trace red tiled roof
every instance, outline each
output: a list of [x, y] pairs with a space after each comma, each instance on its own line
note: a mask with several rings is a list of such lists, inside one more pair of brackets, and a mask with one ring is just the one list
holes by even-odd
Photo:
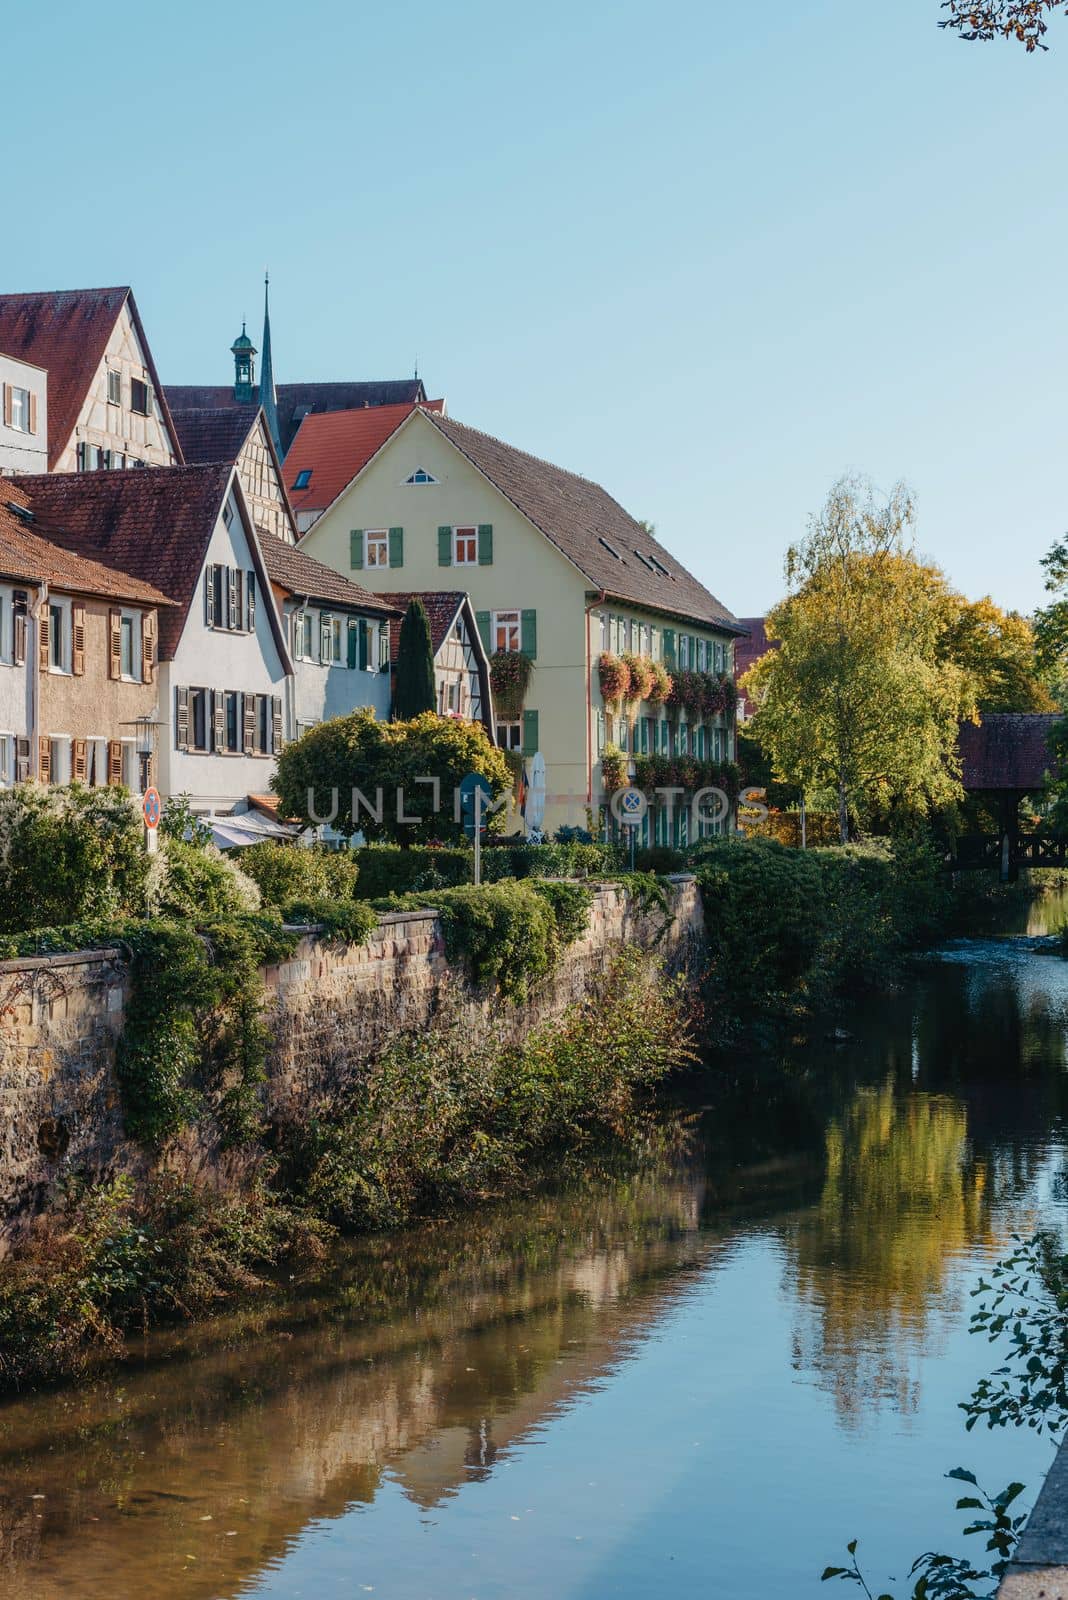
[[45, 582], [54, 588], [80, 594], [119, 599], [151, 606], [171, 607], [168, 598], [152, 585], [54, 544], [37, 529], [36, 521], [28, 523], [13, 507], [33, 513], [34, 502], [25, 487], [25, 478], [0, 480], [0, 572], [6, 577], [38, 586]]
[[[411, 403], [309, 414], [303, 421], [286, 456], [285, 481], [295, 511], [321, 511], [327, 508], [415, 408]], [[310, 471], [311, 477], [305, 490], [294, 488], [300, 471]], [[444, 400], [428, 402], [427, 409], [442, 410]]]
[[173, 435], [171, 419], [131, 289], [121, 286], [109, 288], [10, 294], [0, 294], [0, 352], [46, 368], [48, 375], [48, 469], [53, 469], [72, 436], [87, 395], [105, 353], [106, 345], [127, 299], [167, 430]]
[[173, 656], [198, 586], [201, 569], [234, 470], [230, 463], [181, 467], [24, 476], [17, 481], [30, 497], [41, 533], [52, 542], [155, 585], [174, 603], [160, 618], [160, 657], [167, 660]]
[[420, 408], [430, 422], [596, 587], [610, 597], [737, 634], [745, 630], [731, 612], [600, 485], [427, 408]]
[[299, 549], [260, 529], [259, 538], [266, 568], [271, 581], [294, 595], [345, 606], [379, 615], [392, 616], [392, 608], [387, 597], [370, 592]]
[[427, 612], [430, 624], [432, 649], [435, 656], [447, 637], [467, 596], [465, 591], [409, 592], [392, 591], [378, 595], [380, 599], [389, 603], [397, 609], [398, 614], [390, 623], [390, 659], [396, 661], [399, 651], [400, 628], [409, 603], [414, 598], [421, 599]]
[[[425, 389], [419, 378], [397, 380], [285, 383], [276, 385], [276, 403], [280, 436], [280, 453], [284, 458], [303, 419], [310, 414], [400, 404], [413, 405], [425, 400]], [[177, 409], [224, 408], [246, 409], [259, 403], [259, 386], [252, 387], [253, 402], [235, 400], [232, 385], [173, 385], [168, 387], [167, 394], [170, 404]]]
[[1030, 794], [1042, 788], [1052, 763], [1047, 741], [1051, 730], [1060, 719], [1058, 714], [983, 714], [980, 724], [964, 723], [959, 729], [958, 746], [962, 768], [962, 783], [966, 791], [979, 792], [1013, 791]]

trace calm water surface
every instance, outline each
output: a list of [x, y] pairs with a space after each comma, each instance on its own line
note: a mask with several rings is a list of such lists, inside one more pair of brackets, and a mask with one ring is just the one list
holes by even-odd
[[[947, 1468], [966, 1463], [995, 1489], [1014, 1476], [1037, 1484], [1052, 1452], [1030, 1434], [965, 1435], [957, 1405], [992, 1362], [989, 1348], [967, 1332], [970, 1287], [1014, 1231], [1067, 1220], [1068, 963], [1008, 938], [955, 943], [918, 967], [900, 991], [844, 1019], [852, 1038], [797, 1045], [783, 1060], [737, 1064], [730, 1083], [708, 1087], [699, 1145], [670, 1169], [630, 1178], [603, 1176], [588, 1188], [346, 1249], [331, 1260], [326, 1278], [282, 1304], [156, 1341], [116, 1376], [77, 1391], [0, 1407], [0, 1593], [8, 1600], [222, 1600], [229, 1596], [415, 1600], [522, 1600], [526, 1597], [827, 1597], [817, 1575], [854, 1534], [879, 1587], [923, 1548], [960, 1544]], [[1056, 907], [1021, 919], [1017, 932], [1041, 933]]]

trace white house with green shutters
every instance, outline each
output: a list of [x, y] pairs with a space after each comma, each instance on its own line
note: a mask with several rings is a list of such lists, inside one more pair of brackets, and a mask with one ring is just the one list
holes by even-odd
[[[651, 703], [617, 709], [602, 696], [598, 663], [602, 651], [623, 650], [710, 673], [732, 671], [734, 639], [747, 631], [728, 610], [601, 487], [440, 414], [418, 406], [368, 461], [305, 535], [299, 547], [374, 592], [464, 590], [469, 594], [495, 682], [496, 736], [503, 748], [543, 754], [547, 771], [546, 827], [581, 823], [605, 797], [601, 759], [604, 748], [626, 742], [628, 762], [685, 737], [688, 752], [721, 750], [724, 761], [733, 756], [733, 717], [662, 715]], [[505, 658], [520, 652], [531, 664], [525, 692], [504, 697], [496, 687], [516, 678]]]

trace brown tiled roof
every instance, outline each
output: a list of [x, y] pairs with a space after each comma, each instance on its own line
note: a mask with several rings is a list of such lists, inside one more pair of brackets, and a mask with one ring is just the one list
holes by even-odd
[[[426, 399], [424, 386], [419, 378], [407, 378], [402, 380], [293, 383], [276, 385], [276, 391], [281, 453], [284, 458], [303, 419], [307, 414], [397, 404], [413, 405]], [[248, 403], [235, 400], [232, 387], [223, 385], [174, 385], [167, 388], [168, 401], [176, 409], [222, 408], [248, 410], [253, 407]], [[253, 405], [259, 405], [258, 385], [253, 388]]]
[[599, 485], [517, 449], [449, 417], [426, 410], [422, 413], [586, 576], [591, 586], [623, 601], [736, 633], [744, 631], [740, 621]]
[[186, 462], [193, 463], [233, 462], [237, 459], [259, 415], [258, 408], [219, 408], [188, 410], [172, 409], [172, 416]]
[[738, 620], [747, 631], [748, 637], [740, 636], [735, 644], [734, 657], [736, 678], [740, 678], [750, 667], [773, 647], [767, 637], [764, 617], [743, 617]]
[[292, 594], [391, 617], [393, 609], [387, 597], [371, 593], [299, 549], [260, 529], [259, 538], [266, 568], [271, 581]]
[[56, 589], [86, 595], [118, 599], [151, 606], [170, 607], [169, 599], [154, 586], [53, 543], [36, 530], [36, 522], [27, 522], [14, 507], [33, 513], [33, 502], [25, 487], [25, 479], [16, 480], [0, 479], [0, 571], [5, 577], [37, 586], [44, 582]]
[[[415, 408], [411, 403], [343, 411], [315, 412], [304, 418], [286, 456], [285, 481], [294, 508], [299, 511], [320, 511], [329, 506]], [[305, 490], [295, 488], [297, 477], [304, 470], [312, 474]], [[429, 402], [428, 409], [442, 409], [444, 400]]]
[[412, 598], [421, 599], [427, 612], [430, 625], [432, 650], [435, 656], [447, 637], [467, 597], [466, 592], [462, 591], [406, 592], [394, 591], [380, 594], [379, 598], [388, 602], [395, 608], [398, 614], [390, 623], [390, 656], [392, 661], [396, 661], [399, 651], [400, 629], [404, 614]]
[[1058, 714], [991, 714], [983, 714], [981, 724], [963, 723], [959, 731], [958, 748], [961, 760], [963, 786], [967, 791], [1032, 793], [1043, 788], [1052, 761], [1047, 742], [1050, 731], [1059, 718]]
[[0, 351], [46, 368], [48, 375], [48, 466], [52, 470], [72, 436], [88, 392], [105, 353], [106, 345], [127, 299], [166, 427], [173, 434], [173, 426], [131, 288], [121, 286], [99, 289], [0, 294]]
[[29, 495], [42, 533], [52, 541], [157, 586], [175, 603], [160, 618], [160, 657], [167, 660], [174, 654], [197, 588], [203, 561], [234, 469], [229, 463], [165, 468], [24, 476], [18, 482]]

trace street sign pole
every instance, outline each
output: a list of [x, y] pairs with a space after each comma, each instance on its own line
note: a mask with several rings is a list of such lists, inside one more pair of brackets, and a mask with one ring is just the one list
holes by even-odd
[[474, 884], [477, 888], [481, 883], [481, 832], [482, 792], [480, 788], [475, 788], [472, 796], [474, 812]]

